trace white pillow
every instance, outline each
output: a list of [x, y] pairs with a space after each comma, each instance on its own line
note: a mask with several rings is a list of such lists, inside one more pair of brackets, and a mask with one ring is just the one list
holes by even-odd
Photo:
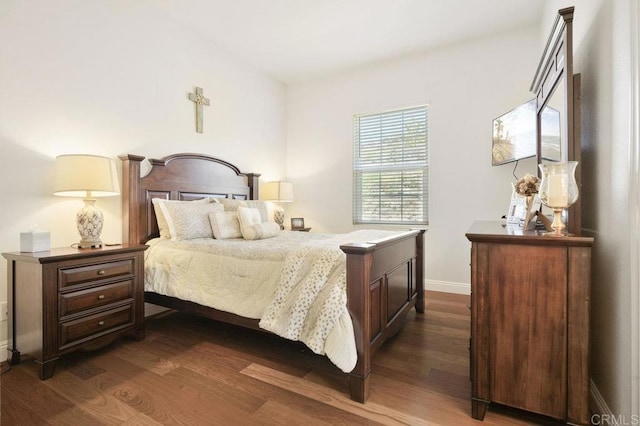
[[172, 238], [167, 221], [159, 204], [166, 203], [210, 203], [212, 199], [206, 198], [189, 201], [173, 200], [169, 200], [157, 198], [153, 198], [152, 201], [161, 238], [165, 238], [169, 239]]
[[229, 211], [217, 211], [215, 212], [209, 213], [209, 218], [214, 238], [219, 239], [242, 238], [241, 230], [237, 212]]
[[240, 207], [248, 207], [257, 208], [260, 213], [262, 222], [273, 221], [275, 206], [274, 202], [258, 200], [243, 200], [224, 198], [214, 198], [212, 201], [223, 205], [226, 211], [236, 211]]
[[247, 207], [238, 207], [237, 211], [242, 237], [247, 240], [254, 240], [273, 237], [277, 235], [280, 231], [279, 225], [272, 221], [262, 222], [262, 218], [259, 209]]
[[212, 200], [214, 201], [213, 202], [220, 204], [224, 206], [224, 210], [229, 211], [237, 211], [238, 207], [243, 206], [243, 207], [247, 207], [246, 201], [245, 200], [241, 200], [228, 198], [216, 198]]
[[184, 240], [200, 238], [213, 238], [212, 229], [208, 218], [209, 213], [217, 211], [223, 211], [223, 207], [215, 203], [198, 203], [188, 202], [168, 203], [159, 203], [159, 206], [165, 218], [171, 236], [171, 240]]

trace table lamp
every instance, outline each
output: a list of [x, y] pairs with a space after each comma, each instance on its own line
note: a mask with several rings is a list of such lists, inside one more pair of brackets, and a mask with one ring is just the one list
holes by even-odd
[[272, 201], [276, 203], [276, 207], [274, 213], [274, 221], [279, 225], [281, 229], [284, 229], [284, 210], [281, 203], [292, 202], [293, 200], [293, 184], [288, 182], [278, 181], [271, 181], [273, 182], [268, 182], [262, 190], [263, 200], [268, 201]]
[[83, 248], [102, 247], [102, 242], [100, 238], [104, 221], [102, 211], [95, 206], [96, 197], [101, 197], [118, 195], [120, 191], [115, 161], [107, 157], [92, 155], [61, 155], [56, 158], [56, 171], [54, 189], [54, 194], [58, 196], [77, 197], [84, 197], [84, 207], [78, 211], [76, 218], [78, 231], [81, 237], [78, 247]]

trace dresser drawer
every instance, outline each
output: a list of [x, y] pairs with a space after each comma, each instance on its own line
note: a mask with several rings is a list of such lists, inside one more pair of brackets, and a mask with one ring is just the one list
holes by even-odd
[[59, 315], [62, 317], [86, 310], [133, 298], [133, 280], [127, 280], [116, 283], [73, 292], [60, 294], [59, 299]]
[[121, 260], [83, 266], [64, 268], [59, 268], [59, 288], [61, 289], [68, 286], [75, 285], [87, 282], [109, 278], [134, 274], [134, 263], [133, 259], [125, 259]]
[[60, 323], [60, 350], [75, 343], [95, 337], [100, 334], [104, 334], [115, 329], [133, 325], [134, 314], [133, 313], [133, 304], [129, 304], [124, 306], [74, 320]]

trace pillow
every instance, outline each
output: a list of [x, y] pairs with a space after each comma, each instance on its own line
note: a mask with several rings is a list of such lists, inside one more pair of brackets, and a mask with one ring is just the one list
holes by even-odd
[[253, 200], [247, 200], [245, 204], [249, 207], [256, 208], [259, 210], [261, 216], [262, 222], [274, 222], [275, 203], [269, 201]]
[[242, 238], [241, 230], [237, 212], [229, 211], [215, 211], [208, 214], [214, 238], [219, 239]]
[[273, 216], [275, 208], [275, 203], [267, 201], [257, 200], [242, 200], [226, 198], [214, 198], [212, 201], [223, 205], [226, 211], [237, 211], [239, 207], [248, 207], [257, 208], [260, 213], [262, 222], [273, 221]]
[[226, 198], [215, 198], [213, 202], [218, 203], [224, 206], [224, 211], [237, 211], [238, 207], [242, 206], [246, 207], [247, 205], [245, 200], [241, 200]]
[[280, 226], [272, 221], [262, 222], [262, 218], [259, 209], [248, 207], [238, 207], [237, 212], [242, 237], [247, 240], [255, 240], [273, 237], [280, 232]]
[[223, 211], [223, 207], [215, 203], [202, 203], [186, 202], [166, 203], [159, 203], [160, 208], [165, 218], [171, 236], [171, 240], [185, 240], [199, 238], [213, 238], [212, 229], [208, 218], [209, 213], [217, 211]]
[[167, 221], [159, 204], [166, 203], [210, 203], [212, 199], [206, 198], [189, 201], [174, 200], [170, 200], [158, 198], [154, 198], [150, 201], [152, 201], [161, 238], [165, 238], [169, 239], [172, 238]]

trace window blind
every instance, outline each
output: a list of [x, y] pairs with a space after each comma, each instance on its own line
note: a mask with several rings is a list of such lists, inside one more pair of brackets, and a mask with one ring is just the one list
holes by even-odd
[[428, 112], [427, 105], [379, 113], [358, 115], [354, 116], [353, 211], [353, 224], [410, 224], [423, 225], [428, 224]]

